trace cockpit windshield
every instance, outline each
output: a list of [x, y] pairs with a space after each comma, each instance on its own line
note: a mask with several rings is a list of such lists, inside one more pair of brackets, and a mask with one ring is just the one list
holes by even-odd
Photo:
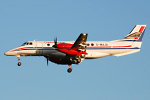
[[26, 42], [21, 45], [22, 46], [26, 45], [26, 43], [28, 42]]
[[26, 42], [24, 43], [20, 46], [31, 45], [34, 43], [30, 42]]

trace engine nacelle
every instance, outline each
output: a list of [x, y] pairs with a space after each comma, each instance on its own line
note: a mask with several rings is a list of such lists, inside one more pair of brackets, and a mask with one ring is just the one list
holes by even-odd
[[49, 60], [54, 63], [59, 64], [65, 64], [63, 65], [68, 64], [66, 65], [76, 64], [80, 63], [82, 61], [81, 58], [82, 57], [74, 57], [72, 58], [71, 56], [69, 60], [68, 57], [61, 58], [59, 57], [50, 57]]
[[50, 61], [54, 63], [58, 64], [71, 65], [73, 63], [69, 60], [60, 58], [52, 57], [48, 59], [50, 60]]
[[51, 56], [56, 57], [60, 57], [61, 58], [66, 56], [66, 54], [58, 51], [59, 52], [52, 53]]

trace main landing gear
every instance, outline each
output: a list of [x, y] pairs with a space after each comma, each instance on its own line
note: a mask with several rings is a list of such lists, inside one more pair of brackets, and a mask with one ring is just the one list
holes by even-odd
[[70, 73], [72, 72], [72, 68], [71, 65], [67, 65], [71, 68], [68, 68], [67, 72]]
[[18, 66], [21, 66], [20, 55], [17, 55], [18, 61]]

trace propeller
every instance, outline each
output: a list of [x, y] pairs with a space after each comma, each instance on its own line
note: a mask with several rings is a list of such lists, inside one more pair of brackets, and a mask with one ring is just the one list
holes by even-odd
[[48, 65], [48, 61], [49, 59], [47, 57], [47, 67]]
[[56, 48], [57, 48], [57, 37], [54, 39], [54, 43], [53, 47]]

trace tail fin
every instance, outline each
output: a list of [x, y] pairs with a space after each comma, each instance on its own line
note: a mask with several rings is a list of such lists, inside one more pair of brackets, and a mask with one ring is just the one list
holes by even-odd
[[133, 29], [125, 38], [121, 39], [121, 41], [119, 40], [122, 44], [130, 45], [132, 47], [126, 48], [131, 50], [127, 50], [122, 53], [116, 54], [113, 55], [116, 56], [121, 56], [130, 54], [135, 53], [140, 51], [143, 38], [144, 33], [146, 26], [147, 25], [136, 25]]
[[144, 33], [146, 26], [147, 25], [136, 25], [133, 29], [126, 37], [121, 40], [126, 41], [135, 41], [142, 42]]

